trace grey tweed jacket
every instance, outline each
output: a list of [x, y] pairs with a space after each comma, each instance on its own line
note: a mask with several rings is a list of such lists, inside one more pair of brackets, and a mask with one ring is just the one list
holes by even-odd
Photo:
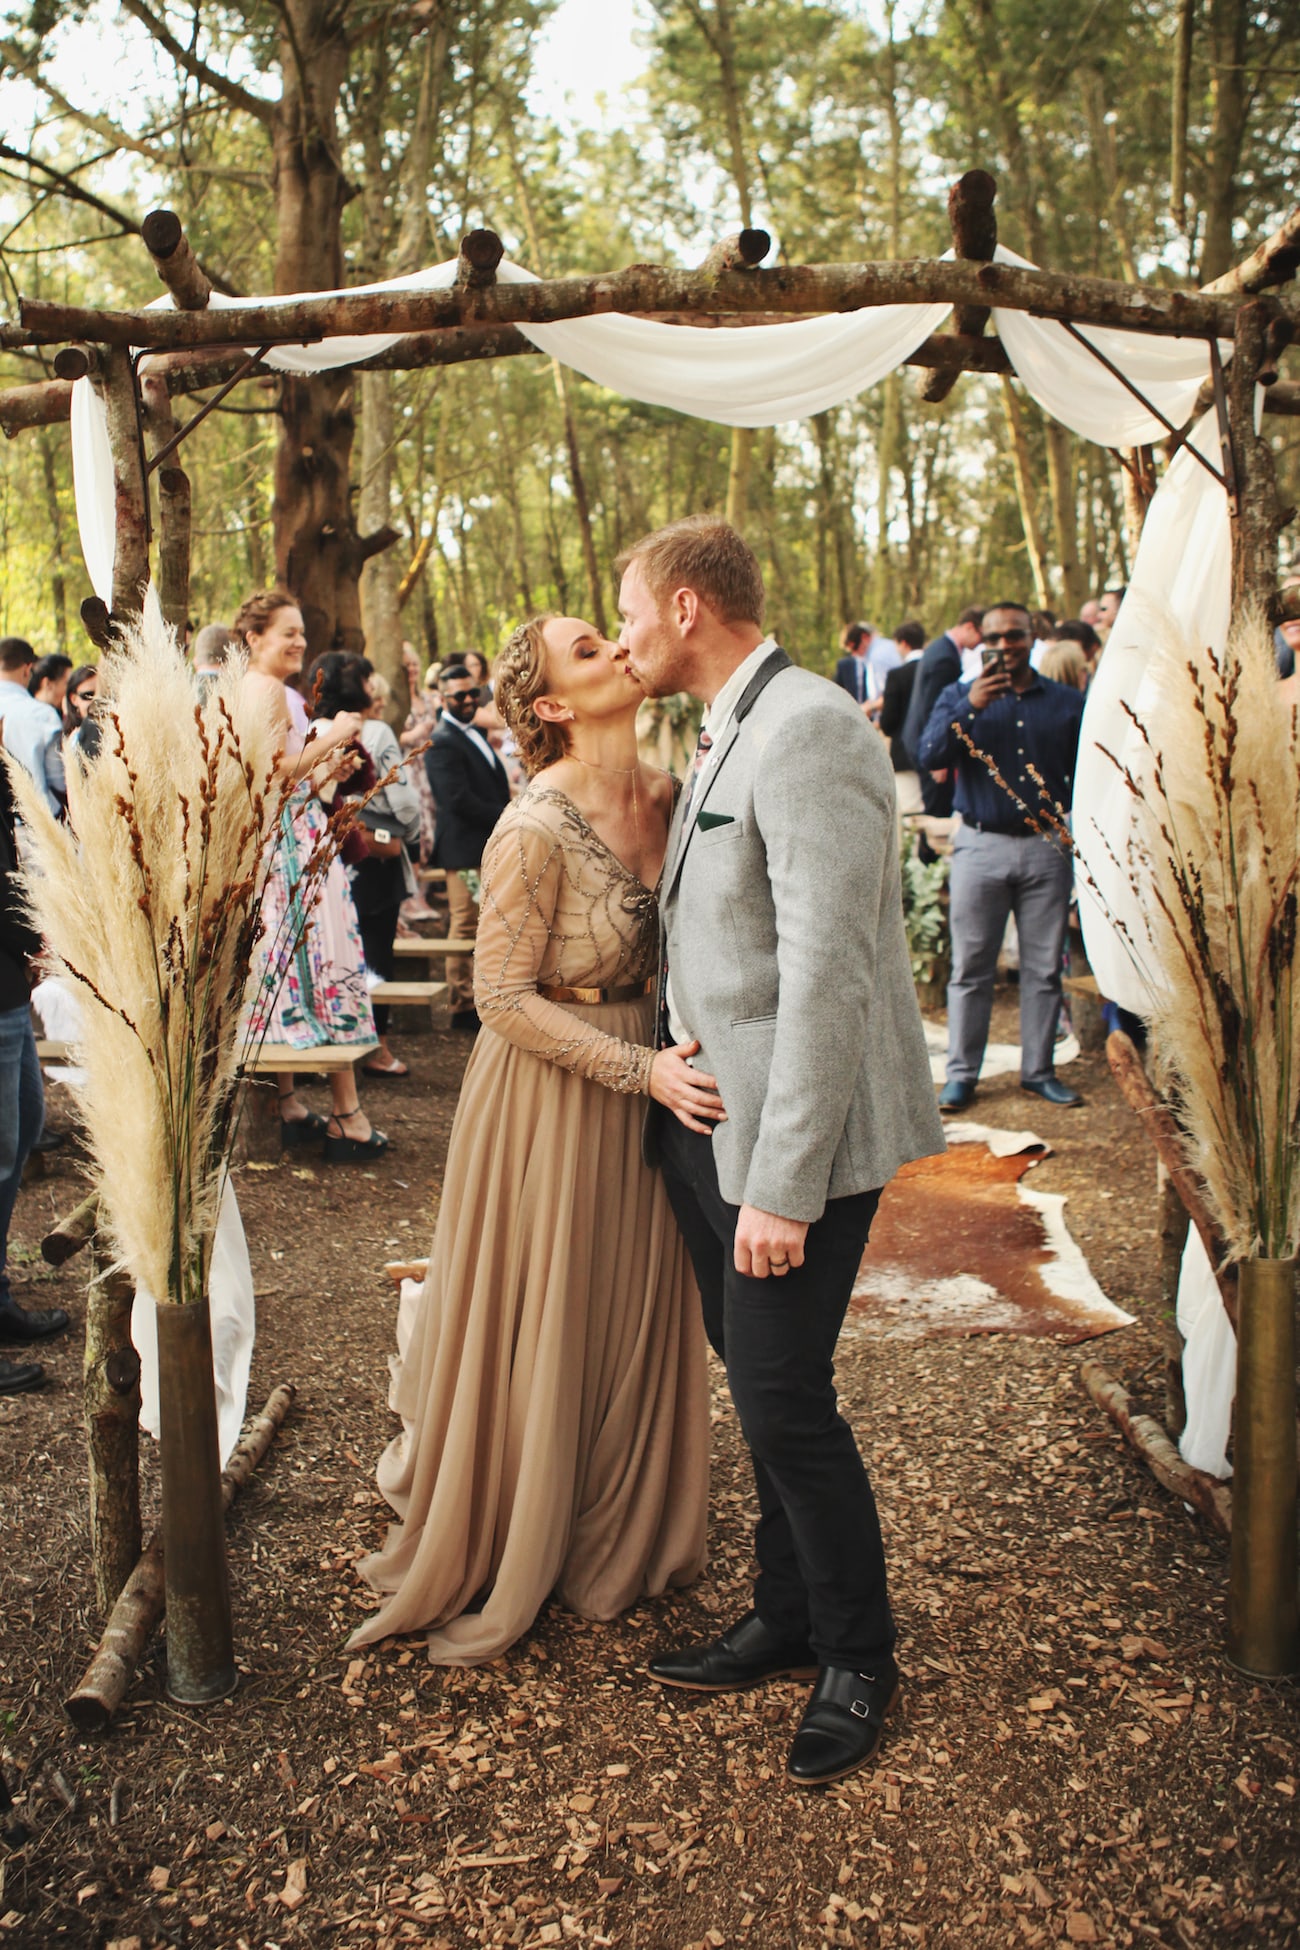
[[661, 931], [677, 1014], [701, 1043], [698, 1066], [717, 1077], [727, 1116], [712, 1141], [724, 1199], [808, 1223], [820, 1218], [827, 1200], [882, 1187], [902, 1163], [945, 1149], [903, 925], [894, 782], [886, 747], [845, 692], [773, 650], [748, 686], [683, 822], [684, 793], [670, 832], [661, 897]]

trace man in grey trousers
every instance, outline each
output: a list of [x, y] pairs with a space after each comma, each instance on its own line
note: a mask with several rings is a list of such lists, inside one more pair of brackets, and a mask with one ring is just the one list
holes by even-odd
[[975, 1097], [990, 1021], [998, 954], [1010, 912], [1015, 914], [1019, 949], [1022, 1088], [1060, 1107], [1080, 1106], [1084, 1099], [1054, 1074], [1053, 1053], [1061, 1000], [1061, 964], [1073, 878], [1072, 854], [1044, 828], [1056, 808], [1069, 812], [1084, 701], [1077, 689], [1042, 678], [1031, 666], [1032, 630], [1028, 611], [1017, 603], [1002, 603], [987, 611], [983, 619], [985, 670], [968, 686], [954, 682], [939, 695], [921, 737], [917, 758], [922, 768], [956, 770], [955, 804], [962, 820], [953, 842], [950, 894], [952, 973], [948, 991], [948, 1076], [938, 1104], [945, 1113], [963, 1111]]
[[697, 1275], [709, 1340], [722, 1360], [753, 1463], [760, 1510], [754, 1608], [716, 1640], [660, 1654], [649, 1669], [663, 1685], [720, 1693], [793, 1677], [817, 1681], [788, 1758], [791, 1779], [815, 1786], [855, 1771], [874, 1755], [898, 1682], [882, 1540], [872, 1492], [852, 1431], [839, 1411], [833, 1377], [834, 1350], [882, 1188], [902, 1163], [943, 1149], [903, 926], [893, 780], [885, 748], [846, 693], [796, 666], [763, 630], [764, 594], [758, 563], [739, 535], [721, 520], [693, 516], [645, 538], [620, 558], [622, 638], [630, 671], [652, 696], [688, 690], [707, 706], [698, 752], [675, 811], [662, 878], [661, 1042], [699, 1042], [698, 1067], [716, 1081], [723, 1121], [650, 1108], [646, 1154], [660, 1166]]

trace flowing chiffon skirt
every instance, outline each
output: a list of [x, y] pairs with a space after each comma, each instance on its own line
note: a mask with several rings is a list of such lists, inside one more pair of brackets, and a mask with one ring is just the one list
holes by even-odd
[[[354, 1646], [431, 1626], [428, 1655], [434, 1664], [475, 1664], [495, 1657], [527, 1630], [551, 1591], [582, 1617], [609, 1620], [639, 1598], [696, 1578], [705, 1561], [709, 1444], [705, 1344], [696, 1289], [661, 1180], [641, 1162], [640, 1139], [645, 1102], [571, 1075], [485, 1029], [472, 1052], [454, 1125], [432, 1257], [408, 1345], [395, 1368], [391, 1404], [406, 1426], [381, 1458], [377, 1481], [400, 1518], [383, 1549], [358, 1567], [386, 1602], [351, 1638]], [[601, 1029], [634, 1043], [650, 1040], [652, 998], [574, 1010]]]

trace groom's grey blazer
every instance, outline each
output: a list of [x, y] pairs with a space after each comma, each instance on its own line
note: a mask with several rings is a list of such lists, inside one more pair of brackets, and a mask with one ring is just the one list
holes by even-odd
[[773, 650], [748, 685], [683, 821], [684, 792], [670, 831], [661, 896], [661, 934], [677, 1015], [701, 1044], [698, 1067], [716, 1076], [727, 1115], [712, 1142], [723, 1198], [795, 1220], [816, 1221], [827, 1200], [882, 1187], [902, 1163], [945, 1149], [903, 924], [894, 778], [884, 743], [845, 692]]

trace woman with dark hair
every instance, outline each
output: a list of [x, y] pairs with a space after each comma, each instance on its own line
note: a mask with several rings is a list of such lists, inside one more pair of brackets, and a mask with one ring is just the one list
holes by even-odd
[[[374, 688], [379, 682], [367, 658], [330, 652], [318, 661], [314, 709], [317, 720], [328, 721], [342, 711], [355, 711], [363, 717], [359, 742], [367, 757], [366, 787], [372, 787], [396, 766], [400, 777], [376, 791], [362, 812], [356, 857], [348, 857], [348, 873], [369, 978], [390, 981], [397, 976], [393, 948], [401, 904], [415, 883], [405, 856], [403, 838], [414, 820], [418, 834], [418, 801], [405, 779], [400, 750], [390, 727], [376, 716]], [[362, 1074], [397, 1079], [409, 1076], [409, 1068], [396, 1057], [386, 1041], [391, 1012], [387, 1003], [372, 1003], [379, 1049], [362, 1063]]]
[[97, 664], [88, 664], [73, 669], [68, 680], [63, 715], [65, 748], [75, 750], [83, 760], [93, 757], [99, 746], [99, 726], [92, 715], [98, 691], [99, 674]]
[[[242, 605], [231, 627], [249, 657], [246, 682], [265, 693], [285, 735], [279, 772], [293, 790], [281, 816], [263, 908], [264, 930], [250, 1008], [252, 1034], [305, 1051], [324, 1045], [367, 1045], [376, 1041], [357, 920], [343, 866], [337, 859], [310, 890], [310, 925], [301, 932], [304, 865], [323, 838], [327, 815], [318, 793], [357, 771], [360, 713], [341, 709], [308, 740], [305, 722], [288, 702], [287, 680], [301, 671], [307, 641], [299, 605], [288, 591], [261, 591]], [[389, 1139], [372, 1129], [359, 1101], [355, 1071], [351, 1068], [330, 1073], [332, 1109], [328, 1120], [301, 1104], [292, 1074], [279, 1075], [281, 1135], [285, 1148], [321, 1143], [327, 1162], [369, 1158], [386, 1151]]]
[[657, 893], [674, 801], [671, 779], [638, 759], [635, 722], [642, 695], [619, 648], [577, 617], [539, 616], [515, 632], [497, 664], [497, 695], [531, 780], [501, 816], [484, 854], [474, 990], [482, 1024], [461, 1089], [427, 1278], [413, 1321], [403, 1313], [391, 1403], [406, 1427], [379, 1463], [378, 1484], [402, 1520], [359, 1571], [385, 1602], [353, 1635], [353, 1645], [428, 1628], [432, 1663], [470, 1666], [496, 1657], [527, 1631], [551, 1592], [584, 1618], [609, 1619], [642, 1597], [691, 1581], [704, 1565], [708, 1455], [705, 1349], [692, 1275], [661, 1178], [643, 1163], [639, 1137], [648, 1094], [705, 1130], [722, 1114], [713, 1079], [689, 1067], [697, 1043], [656, 1051]]

